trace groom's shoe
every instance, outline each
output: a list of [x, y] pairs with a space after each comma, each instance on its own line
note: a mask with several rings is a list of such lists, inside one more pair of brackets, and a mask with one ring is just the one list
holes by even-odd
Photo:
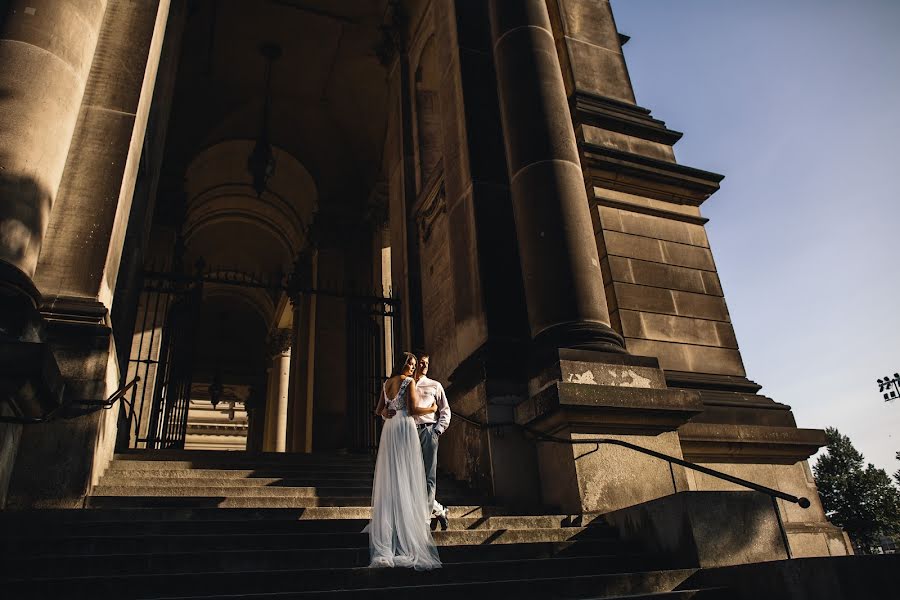
[[445, 507], [443, 511], [435, 515], [438, 522], [440, 523], [442, 531], [446, 531], [449, 526], [448, 516], [449, 510]]

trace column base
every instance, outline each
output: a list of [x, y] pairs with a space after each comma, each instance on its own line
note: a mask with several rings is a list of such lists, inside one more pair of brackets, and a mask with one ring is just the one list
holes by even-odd
[[[93, 403], [107, 399], [119, 385], [118, 365], [108, 327], [92, 323], [99, 303], [91, 299], [83, 299], [81, 310], [72, 302], [67, 303], [65, 310], [58, 312], [51, 306], [45, 306], [46, 344], [36, 344], [49, 362], [54, 356], [60, 382], [65, 381], [64, 397], [61, 382], [59, 400], [64, 406], [49, 422], [23, 426], [10, 481], [7, 499], [7, 509], [54, 508], [80, 508], [86, 495], [112, 457], [118, 433], [119, 405], [110, 410], [101, 410]], [[42, 377], [44, 385], [49, 381], [50, 367], [44, 369]]]
[[540, 347], [555, 349], [562, 348], [577, 349], [622, 354], [626, 353], [624, 338], [607, 325], [597, 322], [573, 322], [554, 325], [541, 331], [534, 339], [535, 343]]
[[[441, 437], [438, 455], [439, 468], [453, 474], [458, 480], [467, 481], [476, 489], [496, 499], [497, 503], [523, 513], [542, 510], [535, 441], [519, 429], [511, 426], [483, 429], [474, 423], [505, 424], [513, 423], [515, 407], [527, 399], [528, 342], [524, 340], [489, 341], [459, 365], [449, 378], [446, 389], [453, 414], [449, 428]], [[442, 495], [438, 488], [438, 501]]]
[[683, 468], [625, 447], [576, 442], [596, 438], [605, 438], [623, 441], [682, 459], [677, 428], [702, 411], [702, 403], [697, 392], [666, 389], [664, 375], [654, 358], [558, 349], [556, 359], [534, 373], [529, 384], [529, 398], [515, 408], [516, 422], [534, 431], [570, 442], [538, 441], [537, 450], [542, 502], [568, 513], [607, 512], [649, 501], [687, 489], [688, 483]]

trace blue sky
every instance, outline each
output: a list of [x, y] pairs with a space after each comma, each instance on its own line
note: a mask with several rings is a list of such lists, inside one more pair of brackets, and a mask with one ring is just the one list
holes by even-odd
[[900, 178], [900, 0], [755, 0], [751, 2], [732, 0], [612, 0], [619, 31], [632, 37], [624, 50], [638, 103], [685, 136], [675, 147], [679, 163], [724, 174], [723, 188], [703, 206], [708, 233], [748, 375], [763, 386], [762, 393], [792, 406], [799, 427], [838, 427], [870, 461], [892, 473], [900, 468], [893, 455], [900, 450], [900, 401], [885, 404], [877, 390], [876, 378], [900, 371]]

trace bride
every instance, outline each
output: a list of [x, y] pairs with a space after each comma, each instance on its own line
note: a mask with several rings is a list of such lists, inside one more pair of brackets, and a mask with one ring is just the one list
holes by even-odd
[[412, 567], [418, 570], [438, 568], [442, 565], [429, 528], [431, 508], [428, 504], [424, 466], [419, 438], [412, 415], [425, 414], [436, 411], [436, 404], [426, 408], [417, 408], [418, 393], [412, 376], [417, 364], [416, 356], [405, 352], [405, 364], [385, 382], [376, 412], [386, 419], [381, 435], [374, 476], [371, 520], [365, 529], [370, 537], [370, 567]]

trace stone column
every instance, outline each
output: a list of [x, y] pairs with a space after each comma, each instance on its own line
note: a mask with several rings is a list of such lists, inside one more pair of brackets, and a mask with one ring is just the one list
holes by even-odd
[[[46, 342], [43, 349], [32, 343], [11, 349], [11, 357], [26, 357], [29, 352], [51, 354], [56, 364], [50, 370], [37, 360], [21, 361], [32, 382], [47, 382], [53, 376], [65, 383], [65, 396], [76, 403], [107, 398], [121, 382], [108, 320], [125, 226], [118, 226], [118, 236], [98, 223], [127, 222], [134, 178], [122, 178], [123, 172], [137, 172], [159, 55], [167, 24], [168, 0], [137, 2], [108, 2], [104, 0], [13, 0], [0, 30], [0, 207], [0, 348], [10, 351], [9, 340]], [[9, 486], [9, 507], [80, 507], [86, 494], [102, 473], [114, 452], [118, 410], [93, 412], [27, 428], [22, 433]], [[80, 283], [76, 294], [64, 289], [62, 279]], [[52, 407], [50, 393], [41, 393], [41, 404]], [[65, 224], [66, 236], [54, 224]], [[4, 355], [0, 362], [10, 366]]]
[[271, 411], [271, 420], [267, 429], [270, 433], [266, 446], [267, 451], [280, 452], [286, 452], [288, 412], [288, 400], [290, 386], [292, 331], [288, 329], [277, 329], [270, 337], [270, 348], [273, 354], [270, 381], [272, 392], [269, 396], [269, 403], [268, 407]]
[[270, 367], [266, 369], [267, 379], [265, 395], [265, 406], [262, 429], [262, 439], [261, 448], [263, 452], [267, 452], [271, 451], [271, 441], [273, 437], [272, 430], [272, 414], [274, 410], [274, 403], [273, 398], [275, 387], [273, 383], [273, 369]]
[[545, 0], [491, 0], [490, 6], [493, 46], [508, 168], [531, 334], [535, 340], [551, 347], [565, 347], [624, 352], [624, 341], [611, 327], [581, 164], [560, 66]]
[[34, 321], [40, 296], [31, 281], [69, 150], [107, 2], [103, 0], [15, 0], [9, 4], [0, 35], [0, 192], [0, 310], [0, 335], [15, 338], [28, 337], [26, 321]]
[[[289, 450], [295, 452], [312, 453], [314, 403], [316, 322], [317, 301], [315, 294], [297, 291], [292, 299], [293, 309], [293, 336], [296, 341], [292, 350], [291, 381], [291, 401], [289, 425]], [[295, 275], [298, 279], [298, 286], [304, 289], [311, 289], [317, 278], [317, 254], [315, 250], [309, 250], [302, 255], [298, 261]]]

